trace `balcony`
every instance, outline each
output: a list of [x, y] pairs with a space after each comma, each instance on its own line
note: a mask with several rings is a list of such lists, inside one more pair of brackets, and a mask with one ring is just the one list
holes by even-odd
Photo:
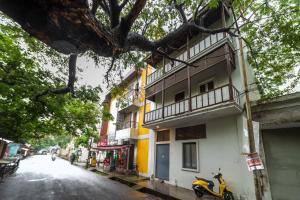
[[117, 124], [117, 126], [115, 140], [128, 139], [136, 139], [138, 135], [138, 123], [136, 122], [128, 121], [130, 122], [125, 122]]
[[146, 113], [145, 114], [144, 123], [144, 127], [149, 128], [165, 128], [179, 126], [180, 124], [185, 125], [191, 125], [199, 123], [201, 120], [205, 120], [219, 117], [223, 117], [227, 115], [233, 115], [241, 112], [240, 103], [240, 93], [233, 85], [227, 84], [205, 93], [199, 94], [175, 103], [169, 104]]
[[[192, 63], [207, 54], [213, 51], [226, 43], [229, 43], [231, 47], [232, 45], [232, 39], [228, 33], [219, 33], [215, 34], [212, 34], [208, 36], [191, 47], [189, 49], [189, 59], [187, 51], [185, 51], [176, 57], [177, 59]], [[167, 76], [176, 70], [181, 68], [185, 66], [182, 62], [175, 61], [173, 65], [169, 62], [164, 66], [160, 68], [159, 68], [155, 71], [147, 76], [147, 87], [155, 83], [165, 76]]]
[[132, 93], [125, 94], [121, 101], [118, 102], [121, 103], [119, 112], [124, 113], [128, 113], [138, 109], [141, 103], [139, 99], [139, 94], [138, 94], [134, 92], [130, 92]]

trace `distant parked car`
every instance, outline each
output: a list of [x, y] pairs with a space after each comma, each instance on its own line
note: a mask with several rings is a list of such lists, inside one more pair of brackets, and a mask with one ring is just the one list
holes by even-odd
[[47, 155], [48, 150], [46, 149], [42, 149], [38, 151], [38, 154], [41, 155]]

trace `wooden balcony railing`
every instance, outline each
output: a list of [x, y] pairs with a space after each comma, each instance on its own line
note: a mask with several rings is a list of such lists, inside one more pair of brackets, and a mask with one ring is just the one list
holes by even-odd
[[164, 107], [164, 117], [167, 117], [176, 115], [184, 113], [188, 111], [189, 109], [189, 99], [184, 99], [184, 100], [173, 103]]
[[[224, 39], [225, 38], [231, 39], [230, 35], [227, 33], [215, 33], [217, 34], [212, 34], [208, 36], [191, 47], [190, 47], [189, 51], [190, 55], [189, 59], [188, 56], [187, 51], [185, 51], [176, 57], [177, 59], [188, 62], [192, 60], [196, 57], [198, 56], [206, 50], [215, 45], [220, 41]], [[184, 65], [180, 62], [176, 61], [172, 65], [171, 62], [167, 63], [164, 67], [159, 68], [155, 71], [147, 76], [147, 85], [152, 83], [159, 79], [160, 78], [166, 73], [167, 73], [173, 69], [180, 65]]]
[[157, 108], [159, 109], [156, 109], [152, 111], [145, 113], [145, 123], [148, 122], [157, 120], [162, 118], [162, 108]]
[[116, 130], [121, 130], [129, 128], [138, 128], [138, 122], [130, 121], [126, 122], [124, 122], [118, 123], [116, 125]]
[[[229, 84], [222, 86], [210, 91], [191, 97], [191, 99], [188, 98], [181, 101], [177, 102], [167, 105], [162, 108], [159, 108], [149, 112], [145, 113], [145, 123], [147, 123], [158, 120], [182, 114], [188, 112], [193, 111], [222, 103], [228, 102], [230, 101], [234, 102], [238, 105], [240, 105], [239, 91], [233, 86], [231, 86]], [[230, 87], [232, 90], [232, 96], [230, 93]], [[189, 104], [191, 104], [191, 109], [190, 111]]]

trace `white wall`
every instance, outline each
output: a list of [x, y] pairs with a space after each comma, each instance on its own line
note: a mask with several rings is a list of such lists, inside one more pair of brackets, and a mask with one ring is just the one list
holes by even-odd
[[[247, 60], [247, 56], [248, 52], [247, 48], [246, 48], [244, 43], [243, 42], [244, 48], [244, 61], [245, 59], [247, 77], [248, 87], [250, 91], [249, 93], [251, 102], [252, 101], [255, 101], [260, 99], [260, 95], [257, 89], [257, 85], [255, 83], [255, 75], [252, 67]], [[232, 74], [232, 78], [234, 86], [241, 92], [243, 93], [244, 89], [243, 79], [244, 79], [242, 71], [241, 60], [240, 51], [236, 51], [235, 55], [235, 59], [236, 69]], [[234, 43], [236, 47], [236, 49], [239, 49], [239, 45], [238, 38], [234, 38]], [[244, 96], [245, 95], [241, 95], [241, 104], [245, 103]]]
[[155, 131], [154, 131], [151, 129], [150, 128], [149, 135], [149, 143], [148, 160], [148, 177], [154, 176], [154, 171], [155, 155]]
[[109, 121], [108, 130], [108, 138], [114, 139], [115, 134], [116, 130], [116, 125], [114, 124], [116, 124], [118, 109], [116, 105], [117, 101], [116, 99], [112, 99], [111, 101], [110, 108], [110, 112], [114, 118], [113, 120]]
[[[170, 183], [175, 185], [176, 182], [178, 186], [190, 189], [195, 176], [204, 177], [202, 178], [212, 179], [212, 172], [217, 172], [220, 167], [223, 174], [225, 181], [229, 184], [236, 196], [251, 200], [254, 198], [254, 190], [252, 173], [248, 171], [246, 164], [245, 157], [241, 155], [241, 141], [238, 132], [238, 126], [242, 125], [238, 123], [237, 117], [227, 117], [222, 119], [217, 119], [207, 122], [206, 126], [207, 130], [207, 138], [192, 141], [198, 141], [198, 151], [199, 159], [198, 166], [199, 170], [198, 172], [184, 171], [182, 168], [182, 143], [190, 141], [188, 140], [175, 141], [175, 128], [171, 129], [170, 160]], [[216, 181], [214, 181], [216, 185], [216, 189], [218, 189], [218, 185]]]

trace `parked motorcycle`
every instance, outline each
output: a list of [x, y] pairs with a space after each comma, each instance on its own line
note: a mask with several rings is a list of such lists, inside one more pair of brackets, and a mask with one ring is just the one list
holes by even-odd
[[208, 194], [225, 200], [234, 200], [234, 198], [232, 192], [228, 187], [223, 178], [221, 173], [220, 172], [220, 168], [218, 174], [217, 174], [213, 177], [218, 180], [220, 184], [219, 187], [219, 192], [215, 192], [213, 189], [214, 185], [213, 181], [202, 178], [196, 177], [195, 176], [196, 180], [192, 182], [192, 187], [195, 193], [198, 197], [202, 197], [204, 194]]

